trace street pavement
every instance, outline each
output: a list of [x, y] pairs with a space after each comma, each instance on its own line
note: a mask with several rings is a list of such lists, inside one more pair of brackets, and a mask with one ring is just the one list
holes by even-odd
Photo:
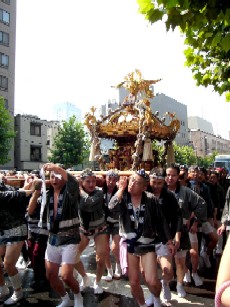
[[[95, 277], [95, 272], [96, 264], [94, 247], [88, 247], [82, 256], [85, 267], [91, 280], [91, 285], [83, 293], [84, 307], [94, 307], [98, 306], [103, 307], [113, 307], [117, 306], [124, 307], [139, 307], [132, 297], [128, 281], [125, 277], [111, 282], [101, 281], [105, 291], [100, 295], [94, 295], [93, 288], [92, 288]], [[214, 307], [215, 283], [219, 259], [215, 260], [214, 269], [205, 269], [201, 270], [204, 285], [198, 288], [193, 285], [187, 286], [185, 287], [187, 294], [186, 298], [179, 298], [176, 293], [176, 281], [172, 281], [170, 285], [172, 292], [172, 299], [171, 306], [177, 306], [184, 307], [188, 306], [197, 307]], [[24, 293], [24, 299], [16, 306], [51, 307], [57, 306], [60, 302], [60, 299], [53, 290], [45, 289], [42, 291], [35, 290], [30, 286], [33, 281], [33, 273], [32, 269], [28, 268], [19, 270], [23, 281]], [[147, 299], [149, 293], [146, 287], [143, 285], [145, 296]], [[0, 302], [0, 306], [4, 306], [2, 301]]]

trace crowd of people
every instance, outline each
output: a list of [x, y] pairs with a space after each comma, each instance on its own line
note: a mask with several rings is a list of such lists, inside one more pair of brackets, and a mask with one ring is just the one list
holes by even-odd
[[[58, 307], [70, 307], [70, 297], [67, 288], [73, 292], [75, 307], [83, 307], [83, 298], [81, 292], [90, 285], [90, 279], [81, 257], [92, 239], [96, 255], [96, 276], [93, 286], [95, 295], [103, 293], [101, 279], [110, 282], [114, 279], [120, 279], [124, 274], [128, 277], [132, 294], [139, 306], [151, 306], [160, 307], [163, 303], [170, 304], [171, 298], [170, 282], [175, 278], [177, 295], [182, 298], [186, 296], [184, 284], [193, 281], [196, 287], [203, 286], [203, 280], [199, 273], [200, 258], [208, 269], [212, 266], [211, 259], [217, 256], [222, 257], [217, 280], [216, 306], [230, 306], [230, 278], [226, 272], [226, 267], [228, 263], [229, 247], [228, 233], [230, 225], [230, 190], [225, 169], [219, 171], [197, 167], [173, 164], [164, 168], [155, 168], [148, 172], [143, 169], [134, 172], [128, 176], [120, 175], [117, 170], [110, 170], [99, 176], [89, 169], [85, 169], [78, 175], [68, 172], [58, 164], [46, 163], [41, 169], [26, 175], [24, 179], [24, 187], [17, 189], [8, 184], [6, 175], [2, 174], [0, 178], [0, 294], [0, 299], [6, 305], [15, 304], [23, 298], [22, 282], [16, 265], [25, 245], [34, 273], [34, 287], [53, 288], [60, 296], [61, 300]], [[6, 272], [13, 289], [13, 294], [9, 297], [10, 290], [4, 279], [4, 271]], [[149, 288], [149, 297], [144, 297], [142, 282]]]

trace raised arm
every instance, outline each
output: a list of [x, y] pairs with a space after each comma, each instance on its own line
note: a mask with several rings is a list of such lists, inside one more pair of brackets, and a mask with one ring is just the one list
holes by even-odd
[[64, 180], [67, 181], [68, 176], [67, 171], [62, 168], [58, 165], [53, 163], [47, 163], [43, 165], [44, 172], [45, 171], [49, 171], [49, 172], [53, 171], [55, 174], [60, 175], [61, 175]]
[[27, 211], [29, 215], [33, 215], [37, 207], [38, 203], [38, 198], [40, 197], [41, 193], [41, 184], [42, 184], [41, 180], [34, 180], [35, 191], [33, 193], [30, 199], [29, 204], [27, 210]]
[[114, 196], [111, 199], [108, 205], [108, 208], [111, 210], [113, 210], [116, 205], [122, 201], [124, 192], [127, 186], [127, 176], [121, 176], [117, 184], [118, 189]]

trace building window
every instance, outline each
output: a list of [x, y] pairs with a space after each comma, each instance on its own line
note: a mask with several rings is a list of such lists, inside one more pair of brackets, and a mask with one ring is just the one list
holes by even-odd
[[0, 66], [6, 68], [8, 68], [9, 64], [9, 56], [5, 54], [1, 53], [0, 54]]
[[0, 9], [0, 21], [5, 24], [8, 25], [9, 25], [10, 21], [10, 15], [7, 11]]
[[41, 147], [39, 146], [31, 146], [30, 149], [30, 160], [33, 161], [41, 161]]
[[7, 91], [8, 89], [8, 78], [4, 76], [0, 75], [0, 90], [2, 90]]
[[9, 34], [5, 32], [0, 31], [0, 44], [7, 46], [9, 46]]
[[41, 125], [34, 123], [30, 123], [30, 134], [35, 136], [39, 136], [40, 138], [41, 134]]
[[4, 3], [10, 5], [10, 0], [0, 0]]

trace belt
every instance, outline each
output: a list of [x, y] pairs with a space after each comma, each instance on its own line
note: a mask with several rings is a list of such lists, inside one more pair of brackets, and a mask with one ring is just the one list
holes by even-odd
[[90, 230], [88, 230], [84, 229], [81, 225], [80, 228], [81, 232], [85, 235], [87, 236], [91, 236], [103, 231], [104, 230], [108, 227], [105, 225], [103, 226], [102, 226], [98, 228]]
[[79, 231], [75, 229], [73, 230], [74, 229], [67, 231], [63, 232], [59, 232], [56, 234], [51, 232], [50, 235], [55, 236], [61, 237], [65, 237], [73, 235], [75, 235], [79, 234]]

